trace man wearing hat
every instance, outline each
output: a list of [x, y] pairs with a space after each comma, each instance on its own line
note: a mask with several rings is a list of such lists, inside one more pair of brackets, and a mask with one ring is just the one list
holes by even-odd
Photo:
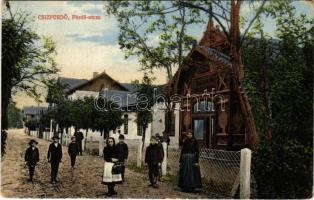
[[78, 145], [79, 155], [83, 156], [82, 155], [82, 141], [84, 138], [84, 136], [82, 132], [80, 131], [76, 131], [74, 134], [74, 135], [76, 139], [77, 145]]
[[29, 143], [29, 146], [26, 151], [25, 156], [25, 161], [26, 161], [29, 168], [29, 181], [33, 181], [33, 179], [35, 168], [36, 165], [39, 160], [39, 151], [37, 147], [35, 146], [39, 143], [38, 142], [32, 139]]
[[62, 148], [60, 143], [59, 145], [59, 139], [61, 139], [57, 136], [54, 136], [52, 137], [53, 143], [51, 143], [49, 147], [47, 156], [48, 162], [51, 162], [51, 183], [56, 183], [57, 181], [56, 179], [58, 171], [59, 165], [60, 161], [61, 163], [62, 155]]

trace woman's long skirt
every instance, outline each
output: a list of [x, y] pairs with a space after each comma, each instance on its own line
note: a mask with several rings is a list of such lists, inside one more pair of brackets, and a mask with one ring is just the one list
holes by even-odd
[[115, 183], [113, 184], [122, 183], [122, 178], [121, 174], [112, 174], [112, 168], [114, 164], [115, 163], [109, 162], [105, 162], [104, 165], [104, 170], [102, 180], [102, 184], [104, 184], [108, 185], [110, 183]]
[[194, 164], [195, 156], [194, 154], [183, 154], [182, 157], [182, 162], [180, 166], [179, 177], [178, 185], [183, 191], [190, 192], [197, 188], [201, 188], [202, 187], [200, 170], [199, 166], [195, 166]]

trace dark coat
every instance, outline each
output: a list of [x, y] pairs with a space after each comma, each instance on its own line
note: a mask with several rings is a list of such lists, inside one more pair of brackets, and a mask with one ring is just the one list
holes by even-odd
[[193, 154], [195, 155], [194, 160], [195, 158], [194, 162], [198, 162], [199, 160], [199, 146], [196, 140], [196, 139], [193, 138], [189, 139], [188, 138], [183, 142], [180, 158], [180, 162], [182, 162], [182, 155], [188, 153]]
[[163, 147], [162, 142], [158, 142], [158, 144], [157, 144], [159, 148], [160, 153], [161, 155], [160, 154], [161, 158], [160, 157], [161, 161], [163, 160], [164, 156], [164, 151]]
[[49, 147], [47, 155], [47, 159], [51, 161], [52, 162], [60, 162], [62, 158], [62, 149], [61, 144], [58, 143], [58, 144], [57, 148], [54, 143], [51, 143]]
[[120, 162], [124, 162], [124, 160], [128, 158], [128, 147], [126, 143], [118, 143], [116, 146], [118, 153], [119, 159], [118, 157], [119, 161]]
[[38, 148], [35, 147], [34, 151], [31, 146], [30, 148], [29, 146], [29, 148], [27, 148], [25, 155], [25, 161], [29, 163], [28, 164], [36, 165], [37, 162], [39, 162], [39, 152]]
[[151, 144], [147, 147], [145, 157], [145, 163], [150, 164], [154, 164], [161, 163], [163, 159], [162, 156], [160, 148], [158, 145], [159, 144]]
[[76, 139], [77, 142], [81, 142], [84, 138], [84, 136], [82, 132], [75, 132], [74, 135]]
[[113, 162], [112, 159], [113, 158], [119, 159], [117, 158], [119, 157], [118, 152], [116, 147], [115, 145], [113, 146], [108, 146], [104, 147], [103, 152], [104, 160], [107, 162]]
[[68, 154], [71, 156], [77, 156], [79, 152], [78, 144], [73, 142], [71, 142], [68, 147]]

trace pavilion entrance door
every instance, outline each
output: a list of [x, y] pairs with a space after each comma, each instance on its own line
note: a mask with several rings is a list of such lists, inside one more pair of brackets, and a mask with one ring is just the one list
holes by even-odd
[[214, 122], [215, 122], [213, 113], [212, 115], [211, 113], [210, 115], [208, 115], [200, 117], [193, 117], [192, 126], [193, 124], [193, 132], [194, 136], [199, 143], [202, 147], [212, 148], [213, 146], [214, 126]]

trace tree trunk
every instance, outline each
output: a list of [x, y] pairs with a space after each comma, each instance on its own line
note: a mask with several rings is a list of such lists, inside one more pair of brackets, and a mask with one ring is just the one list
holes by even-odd
[[231, 57], [232, 67], [234, 72], [235, 86], [235, 90], [238, 95], [239, 100], [242, 112], [244, 116], [246, 121], [247, 141], [249, 146], [253, 151], [257, 149], [257, 136], [253, 116], [250, 105], [247, 98], [244, 94], [242, 83], [243, 77], [244, 76], [243, 67], [241, 59], [240, 47], [239, 40], [240, 42], [239, 20], [239, 16], [241, 1], [231, 0], [231, 33], [230, 31], [231, 38]]
[[146, 124], [142, 126], [143, 131], [142, 132], [142, 145], [143, 143], [142, 148], [142, 153], [144, 150], [144, 145], [145, 147], [144, 143], [145, 145], [145, 140], [146, 134], [147, 124]]
[[87, 138], [88, 134], [88, 129], [86, 129], [85, 137], [84, 144], [84, 150], [86, 151]]

